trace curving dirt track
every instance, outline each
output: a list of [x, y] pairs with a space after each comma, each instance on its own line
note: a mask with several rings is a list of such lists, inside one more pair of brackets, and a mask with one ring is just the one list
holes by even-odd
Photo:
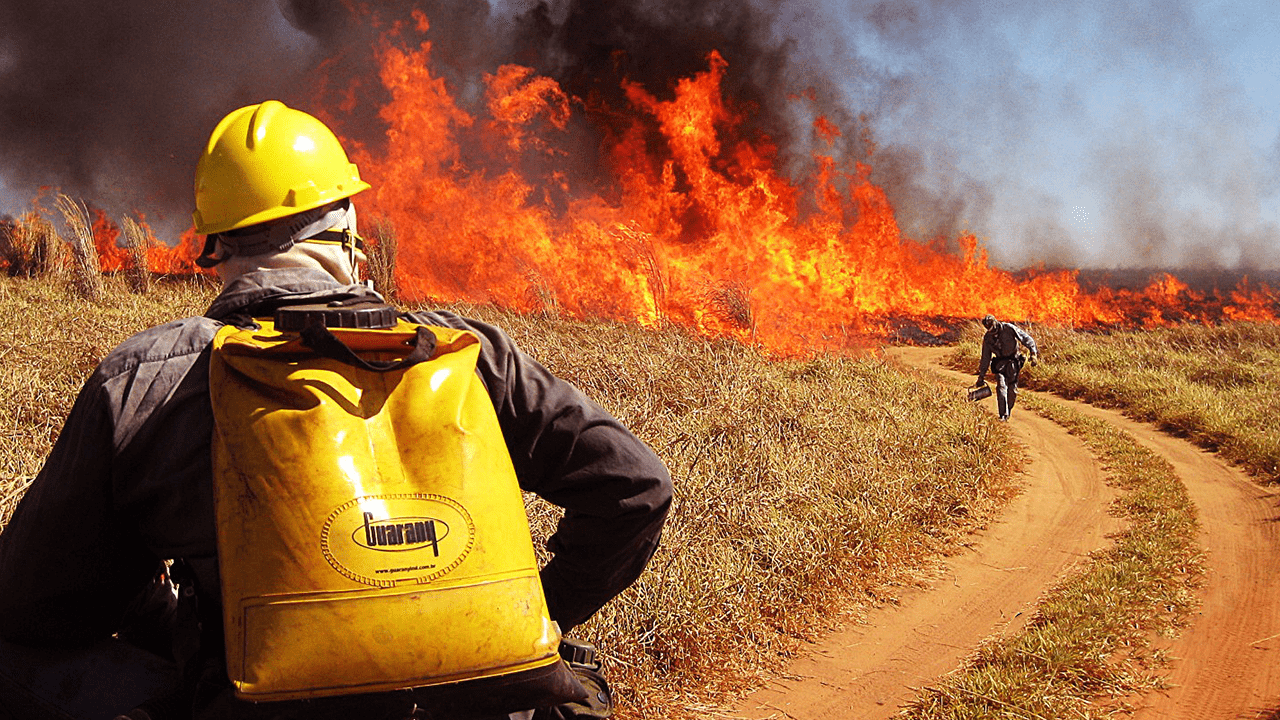
[[[938, 577], [924, 587], [904, 589], [897, 604], [872, 611], [863, 623], [835, 632], [793, 663], [787, 677], [749, 696], [733, 709], [731, 718], [817, 720], [890, 718], [923, 687], [955, 668], [985, 637], [1017, 630], [1028, 619], [1040, 594], [1093, 550], [1104, 546], [1119, 524], [1106, 511], [1113, 494], [1103, 482], [1098, 463], [1079, 441], [1051, 422], [1019, 408], [1008, 427], [1028, 451], [1024, 490], [994, 523], [974, 538], [972, 551], [946, 561]], [[1199, 508], [1209, 565], [1202, 609], [1182, 636], [1168, 645], [1174, 661], [1170, 691], [1140, 698], [1137, 718], [1195, 720], [1280, 717], [1280, 585], [1280, 496], [1255, 484], [1215, 456], [1110, 412], [1071, 402], [1073, 407], [1115, 423], [1173, 464]], [[973, 377], [937, 366], [946, 349], [894, 348], [886, 352], [905, 364], [940, 373], [960, 391]]]
[[1207, 570], [1201, 607], [1186, 630], [1167, 647], [1175, 662], [1169, 677], [1171, 690], [1142, 698], [1137, 720], [1198, 720], [1280, 718], [1280, 493], [1251, 481], [1247, 475], [1210, 452], [1112, 412], [1058, 399], [1083, 413], [1105, 419], [1131, 434], [1139, 443], [1171, 462], [1196, 505], [1202, 527], [1200, 540], [1207, 553]]

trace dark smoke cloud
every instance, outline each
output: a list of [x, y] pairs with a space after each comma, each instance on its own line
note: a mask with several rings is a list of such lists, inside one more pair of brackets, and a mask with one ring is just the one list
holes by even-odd
[[[710, 53], [717, 52], [729, 63], [723, 86], [726, 94], [747, 115], [748, 131], [770, 137], [785, 150], [784, 162], [798, 167], [807, 162], [813, 112], [821, 112], [850, 131], [844, 143], [849, 152], [858, 152], [856, 116], [843, 106], [829, 103], [848, 68], [833, 75], [824, 68], [796, 62], [796, 37], [779, 29], [821, 22], [803, 9], [781, 18], [776, 11], [783, 6], [733, 0], [690, 0], [678, 3], [643, 0], [560, 0], [552, 2], [524, 1], [492, 6], [484, 0], [383, 0], [374, 5], [384, 17], [400, 17], [417, 8], [430, 19], [433, 71], [447, 78], [463, 103], [481, 100], [480, 75], [506, 63], [519, 63], [555, 80], [572, 96], [579, 99], [592, 123], [575, 128], [586, 148], [599, 145], [592, 128], [608, 130], [615, 122], [613, 114], [630, 108], [622, 87], [623, 80], [639, 85], [660, 99], [670, 99], [677, 80], [708, 70]], [[296, 0], [287, 3], [287, 15], [327, 46], [344, 42], [346, 28], [318, 29], [315, 19], [341, 13], [339, 0]], [[813, 98], [828, 100], [827, 105], [797, 109], [793, 94], [813, 89]]]
[[[309, 109], [317, 96], [315, 68], [327, 59], [326, 72], [339, 87], [351, 77], [365, 77], [363, 115], [343, 130], [370, 134], [362, 140], [377, 141], [375, 114], [380, 101], [371, 51], [381, 30], [371, 27], [365, 10], [353, 11], [345, 0], [271, 0], [180, 3], [152, 0], [112, 3], [64, 2], [5, 3], [0, 12], [0, 175], [12, 194], [50, 185], [115, 211], [137, 209], [162, 214], [180, 227], [190, 207], [191, 172], [201, 144], [218, 118], [234, 107], [272, 97]], [[831, 98], [834, 78], [790, 61], [796, 38], [781, 33], [764, 6], [730, 0], [693, 0], [682, 3], [584, 0], [492, 6], [483, 0], [423, 1], [385, 0], [368, 5], [382, 20], [407, 17], [410, 10], [420, 9], [430, 18], [433, 70], [448, 79], [463, 103], [482, 100], [480, 77], [506, 61], [526, 64], [554, 78], [606, 123], [610, 112], [626, 107], [619, 81], [632, 80], [661, 98], [670, 96], [675, 80], [707, 69], [709, 52], [719, 51], [730, 65], [725, 90], [752, 118], [752, 130], [778, 139], [785, 148], [808, 141], [809, 129], [798, 125], [819, 110], [853, 127], [857, 121], [840, 108], [811, 108], [796, 115], [788, 93], [814, 86]], [[588, 126], [575, 128], [589, 148], [599, 145]], [[795, 23], [818, 22], [799, 11], [790, 17]], [[802, 165], [808, 150], [793, 154]]]
[[[597, 127], [608, 126], [610, 113], [629, 107], [621, 89], [623, 80], [638, 84], [662, 100], [671, 97], [676, 81], [707, 70], [711, 53], [716, 52], [728, 63], [723, 84], [724, 94], [744, 116], [746, 137], [767, 137], [781, 148], [781, 164], [799, 178], [810, 169], [813, 137], [812, 119], [821, 113], [845, 130], [835, 151], [859, 157], [864, 151], [858, 140], [859, 122], [849, 110], [832, 102], [837, 97], [836, 86], [844, 73], [798, 62], [797, 37], [792, 31], [816, 20], [803, 10], [780, 15], [776, 12], [790, 6], [729, 0], [692, 0], [685, 2], [566, 0], [553, 4], [539, 3], [511, 18], [511, 61], [527, 64], [556, 79], [572, 95], [585, 99]], [[795, 96], [807, 92], [805, 101]]]
[[[376, 0], [366, 6], [386, 20], [420, 9], [429, 17], [434, 72], [445, 77], [464, 105], [483, 102], [482, 75], [509, 61], [531, 66], [582, 100], [569, 136], [591, 150], [614, 110], [627, 107], [618, 82], [628, 78], [660, 98], [670, 97], [675, 80], [706, 69], [708, 52], [717, 51], [727, 60], [726, 92], [751, 119], [747, 131], [771, 136], [781, 145], [783, 166], [803, 177], [814, 141], [810, 122], [821, 113], [846, 131], [835, 151], [847, 159], [867, 159], [867, 132], [875, 145], [872, 180], [884, 186], [907, 234], [925, 241], [969, 230], [988, 240], [994, 259], [1009, 266], [1045, 263], [1115, 265], [1206, 262], [1227, 266], [1267, 265], [1279, 234], [1262, 209], [1280, 190], [1280, 140], [1262, 157], [1250, 145], [1259, 122], [1213, 49], [1220, 47], [1191, 2], [1084, 0], [1049, 5], [995, 0]], [[214, 0], [205, 3], [52, 1], [0, 5], [0, 192], [33, 194], [38, 186], [53, 185], [110, 209], [161, 212], [180, 230], [190, 209], [191, 172], [201, 144], [217, 119], [234, 107], [272, 97], [311, 110], [320, 95], [316, 68], [323, 62], [334, 87], [362, 77], [362, 105], [342, 130], [377, 143], [379, 94], [371, 52], [380, 29], [345, 0]], [[1174, 116], [1134, 108], [1100, 109], [1101, 97], [1166, 93], [1186, 111]], [[597, 167], [574, 167], [578, 182], [598, 191]]]
[[273, 3], [216, 2], [180, 3], [157, 0], [111, 3], [63, 0], [46, 2], [7, 2], [0, 5], [0, 170], [12, 192], [34, 193], [40, 186], [52, 186], [113, 210], [138, 209], [179, 225], [189, 221], [192, 172], [200, 146], [219, 117], [232, 108], [275, 95], [286, 100], [301, 94], [295, 82], [316, 57], [303, 36], [280, 32], [287, 27]]

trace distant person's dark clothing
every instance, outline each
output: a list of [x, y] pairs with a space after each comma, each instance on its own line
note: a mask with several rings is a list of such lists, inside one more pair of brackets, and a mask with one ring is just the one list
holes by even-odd
[[1019, 374], [1025, 359], [1019, 352], [1019, 343], [1025, 346], [1033, 357], [1038, 355], [1037, 345], [1031, 336], [1015, 324], [992, 319], [983, 339], [979, 369], [977, 373], [977, 385], [984, 384], [988, 367], [996, 374], [998, 414], [1003, 421], [1008, 419], [1015, 404]]

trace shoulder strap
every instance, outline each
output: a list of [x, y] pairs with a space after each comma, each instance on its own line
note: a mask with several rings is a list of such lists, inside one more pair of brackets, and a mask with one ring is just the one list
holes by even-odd
[[436, 348], [436, 336], [425, 326], [418, 326], [416, 330], [411, 353], [402, 359], [390, 361], [371, 361], [360, 357], [327, 328], [319, 324], [310, 324], [300, 334], [302, 343], [320, 355], [372, 372], [388, 372], [407, 368], [431, 358]]

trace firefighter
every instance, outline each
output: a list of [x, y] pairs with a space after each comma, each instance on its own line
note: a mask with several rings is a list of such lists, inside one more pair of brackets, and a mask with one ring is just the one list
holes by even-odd
[[989, 313], [981, 321], [986, 330], [982, 343], [980, 363], [975, 387], [985, 387], [988, 367], [995, 373], [997, 385], [997, 403], [999, 416], [1002, 421], [1008, 420], [1016, 400], [1018, 378], [1026, 358], [1019, 350], [1019, 342], [1029, 350], [1032, 365], [1037, 364], [1038, 350], [1035, 341], [1029, 334], [1013, 323], [999, 321]]
[[[210, 344], [222, 326], [287, 305], [380, 298], [358, 280], [362, 254], [353, 198], [368, 187], [332, 132], [315, 117], [269, 100], [234, 111], [217, 125], [196, 168], [194, 227], [207, 238], [199, 263], [217, 268], [223, 289], [203, 316], [178, 320], [141, 332], [111, 351], [85, 383], [46, 462], [0, 535], [0, 718], [77, 717], [327, 717], [328, 709], [344, 717], [509, 717], [506, 713], [475, 715], [463, 699], [446, 713], [418, 702], [412, 692], [298, 703], [252, 705], [233, 698], [223, 660], [211, 451], [212, 413], [209, 386]], [[414, 322], [475, 333], [482, 344], [476, 370], [493, 405], [520, 486], [566, 510], [548, 545], [553, 558], [540, 570], [549, 616], [567, 633], [637, 579], [654, 552], [673, 496], [670, 475], [655, 453], [610, 414], [524, 353], [499, 328], [448, 312], [434, 311], [409, 315]], [[538, 712], [537, 717], [609, 717], [611, 699], [589, 647], [567, 642], [561, 651], [588, 692], [585, 700]], [[534, 708], [509, 714], [510, 718], [529, 718]]]

